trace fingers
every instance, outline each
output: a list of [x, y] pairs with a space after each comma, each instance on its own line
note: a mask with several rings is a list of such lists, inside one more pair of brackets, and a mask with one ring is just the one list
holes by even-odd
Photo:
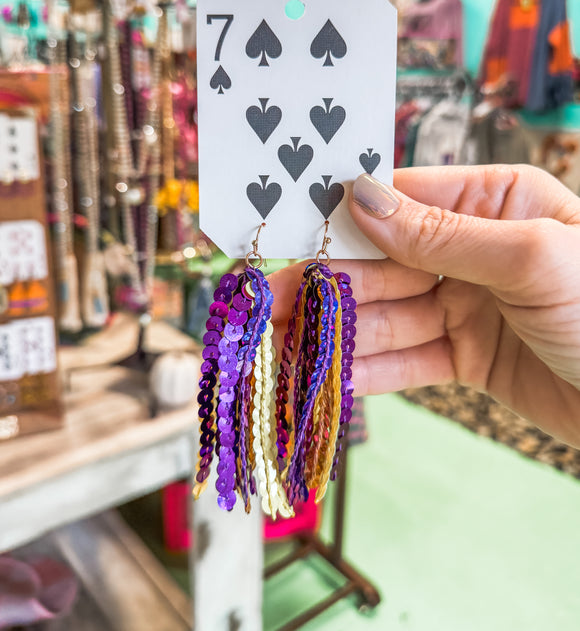
[[353, 366], [353, 376], [352, 380], [355, 386], [355, 395], [359, 396], [394, 392], [402, 389], [447, 383], [455, 380], [455, 375], [449, 342], [444, 337], [424, 345], [397, 351], [393, 351], [355, 359]]
[[434, 206], [427, 206], [375, 180], [367, 174], [358, 178], [354, 186], [350, 212], [358, 226], [378, 248], [405, 266], [507, 291], [527, 280], [528, 262], [542, 260], [536, 257], [553, 237], [555, 228], [573, 229], [550, 219], [538, 219], [527, 221], [501, 221], [460, 214]]
[[[431, 274], [407, 268], [393, 260], [371, 261], [332, 261], [331, 269], [346, 273], [351, 277], [353, 294], [359, 304], [384, 300], [397, 300], [426, 293], [436, 284], [437, 277]], [[285, 325], [289, 318], [295, 301], [296, 293], [302, 281], [302, 275], [308, 262], [302, 262], [279, 271], [268, 277], [271, 289], [275, 297], [273, 308], [273, 322]]]
[[384, 352], [418, 346], [445, 336], [445, 316], [444, 311], [432, 292], [421, 296], [397, 301], [368, 303], [360, 306], [358, 310], [357, 333], [355, 357], [362, 357], [379, 354]]
[[462, 166], [409, 168], [396, 170], [394, 174], [394, 185], [397, 190], [423, 204], [448, 209], [458, 213], [493, 219], [508, 219], [515, 220], [548, 217], [566, 223], [580, 220], [580, 210], [577, 198], [555, 178], [543, 170], [527, 165], [494, 165], [468, 167]]
[[295, 264], [268, 275], [267, 279], [270, 285], [270, 289], [274, 295], [274, 301], [272, 307], [272, 320], [274, 324], [281, 323], [285, 326], [291, 315], [297, 292], [302, 281], [304, 270], [308, 262]]

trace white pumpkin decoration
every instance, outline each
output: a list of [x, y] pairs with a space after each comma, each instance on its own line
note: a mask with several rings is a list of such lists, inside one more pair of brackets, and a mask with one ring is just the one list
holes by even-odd
[[195, 354], [180, 351], [172, 351], [163, 354], [155, 361], [151, 369], [149, 382], [150, 391], [160, 407], [169, 408], [178, 408], [183, 407], [192, 402], [198, 391], [198, 384], [201, 367], [201, 361]]

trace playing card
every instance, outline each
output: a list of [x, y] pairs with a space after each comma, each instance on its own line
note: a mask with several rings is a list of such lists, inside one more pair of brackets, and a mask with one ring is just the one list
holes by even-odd
[[10, 381], [16, 380], [22, 377], [24, 373], [23, 357], [18, 346], [18, 338], [13, 323], [0, 325], [0, 383]]
[[31, 220], [0, 222], [0, 285], [8, 285], [19, 280], [45, 279], [48, 275], [48, 263], [44, 230], [40, 222]]
[[56, 371], [56, 346], [54, 320], [50, 316], [18, 320], [11, 323], [17, 342], [19, 353], [23, 359], [23, 373], [29, 375], [44, 374]]
[[360, 0], [353, 2], [283, 0], [198, 0], [198, 30], [199, 158], [201, 228], [231, 257], [243, 257], [251, 248], [250, 244], [263, 220], [266, 224], [260, 235], [260, 252], [264, 257], [294, 258], [313, 257], [321, 247], [325, 221], [329, 220], [330, 256], [334, 258], [381, 258], [385, 256], [358, 231], [347, 209], [352, 180], [365, 171], [386, 182], [392, 182], [396, 67], [396, 12], [388, 0]]
[[39, 158], [38, 153], [36, 120], [31, 117], [16, 117], [0, 114], [0, 180], [8, 182], [15, 180], [21, 180], [25, 181], [38, 179], [40, 174], [39, 169]]

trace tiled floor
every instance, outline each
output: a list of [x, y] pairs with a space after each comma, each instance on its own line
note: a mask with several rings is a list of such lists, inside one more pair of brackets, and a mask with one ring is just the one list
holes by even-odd
[[[393, 394], [367, 400], [370, 441], [351, 450], [345, 549], [350, 560], [377, 583], [384, 601], [370, 616], [357, 613], [356, 599], [342, 601], [304, 629], [308, 631], [572, 631], [580, 630], [580, 482], [523, 457], [508, 448], [478, 436]], [[275, 631], [287, 620], [329, 594], [339, 579], [321, 561], [313, 560], [296, 564], [266, 583], [264, 595], [264, 631]], [[158, 505], [154, 495], [150, 497], [147, 519], [138, 519], [149, 543], [170, 566], [182, 585], [188, 581], [184, 558], [175, 559], [162, 552], [159, 539]], [[266, 556], [269, 562], [285, 552], [284, 546], [268, 546]], [[331, 502], [327, 503], [322, 532], [330, 534]]]
[[[514, 452], [391, 395], [368, 400], [370, 440], [366, 445], [351, 449], [346, 555], [377, 583], [383, 596], [383, 603], [370, 616], [359, 615], [352, 600], [340, 603], [304, 629], [308, 631], [394, 630], [417, 631], [577, 631], [580, 627], [580, 483], [541, 465], [524, 459]], [[327, 594], [336, 579], [317, 561], [299, 563], [265, 584], [265, 631], [273, 631], [283, 622]], [[282, 551], [279, 547], [267, 552], [269, 561]], [[323, 529], [328, 532], [328, 518]]]

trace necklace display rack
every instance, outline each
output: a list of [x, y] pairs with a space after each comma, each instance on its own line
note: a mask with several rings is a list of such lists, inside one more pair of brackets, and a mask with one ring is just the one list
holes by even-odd
[[[123, 68], [123, 59], [120, 50], [119, 28], [113, 12], [114, 2], [109, 0], [102, 4], [104, 32], [107, 54], [104, 75], [112, 87], [105, 109], [112, 124], [107, 136], [112, 174], [107, 180], [109, 185], [108, 206], [118, 209], [127, 251], [131, 259], [130, 286], [136, 296], [142, 299], [143, 308], [138, 320], [138, 330], [133, 353], [114, 362], [75, 368], [68, 371], [65, 383], [70, 390], [72, 372], [93, 370], [110, 366], [118, 366], [147, 374], [160, 353], [149, 351], [145, 343], [147, 328], [151, 321], [150, 300], [155, 265], [157, 230], [158, 224], [156, 202], [161, 176], [161, 124], [162, 96], [167, 90], [165, 83], [169, 82], [170, 54], [167, 14], [170, 3], [159, 3], [157, 8], [160, 12], [158, 30], [152, 65], [150, 95], [145, 105], [139, 138], [134, 143], [129, 125], [128, 108], [130, 84], [130, 68]], [[149, 403], [150, 416], [154, 417], [158, 413], [152, 397]], [[139, 248], [139, 241], [143, 244], [142, 252]]]

